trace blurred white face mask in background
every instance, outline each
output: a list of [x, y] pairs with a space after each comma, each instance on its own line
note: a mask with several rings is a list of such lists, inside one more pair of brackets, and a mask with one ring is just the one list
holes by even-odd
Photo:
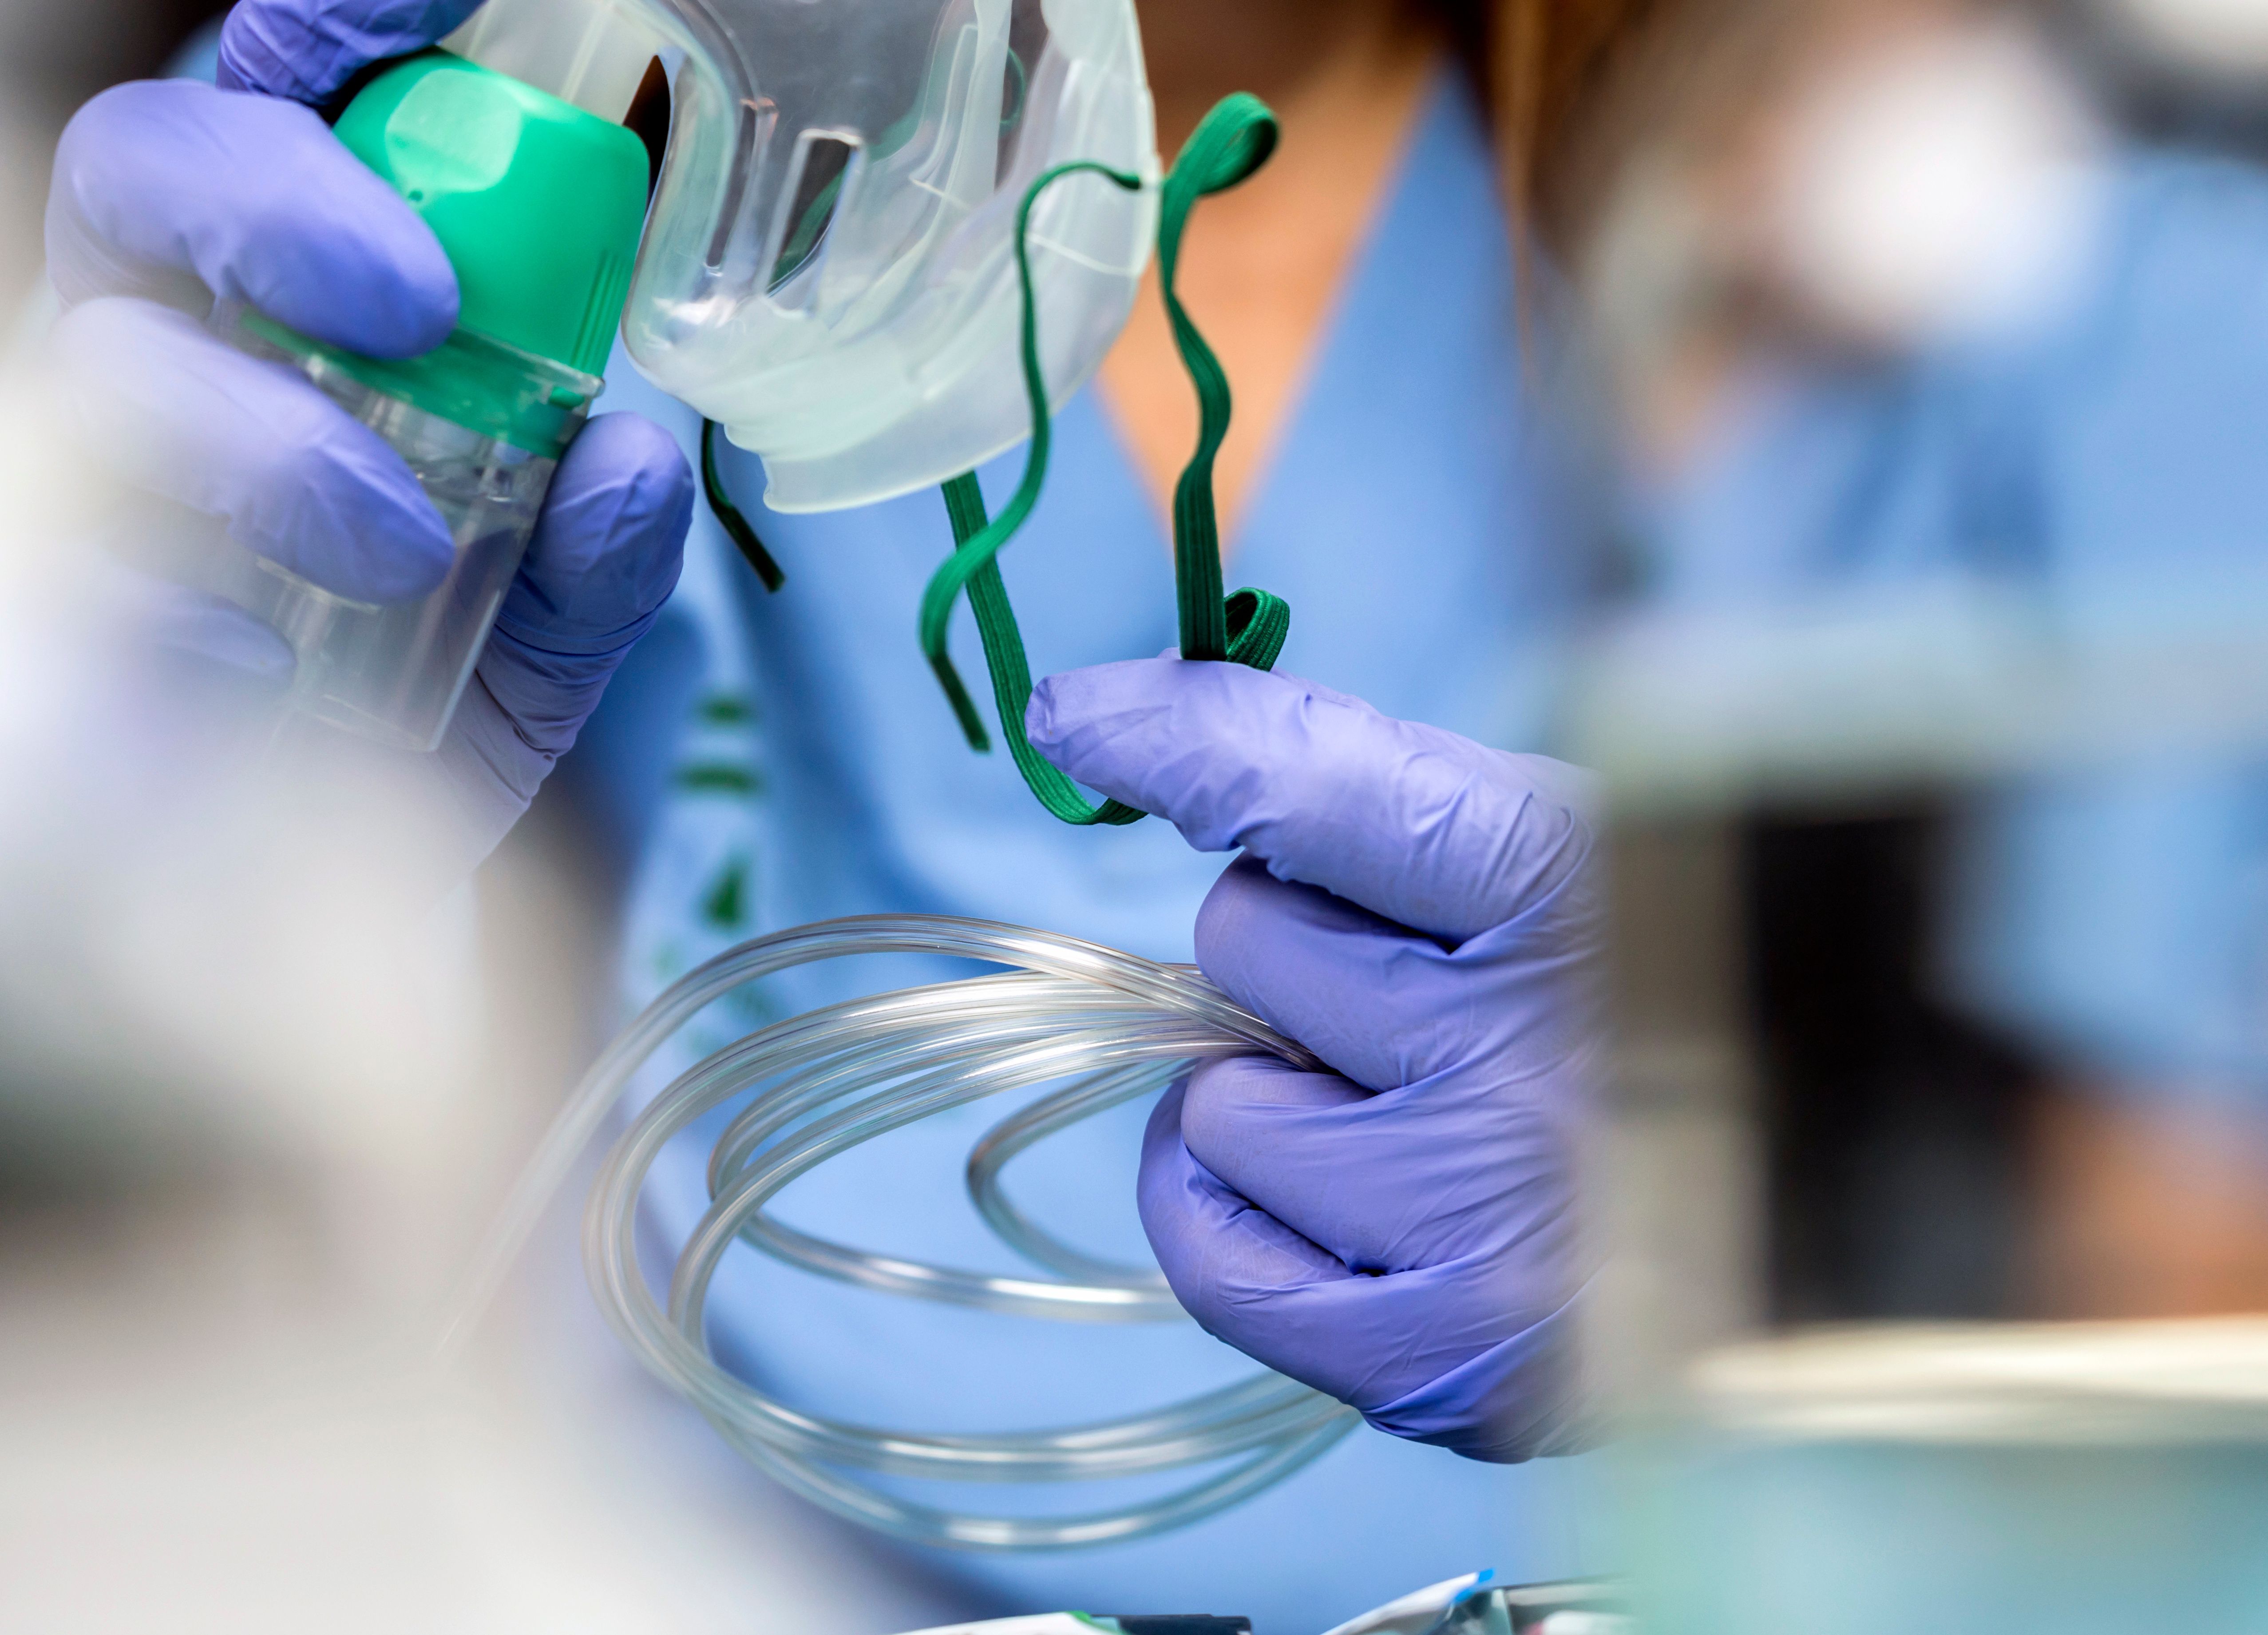
[[[527, 76], [615, 119], [657, 50], [674, 74], [674, 126], [623, 325], [627, 347], [643, 372], [764, 458], [772, 509], [814, 512], [867, 503], [947, 480], [1015, 446], [1032, 431], [1017, 347], [1022, 313], [1014, 254], [1018, 211], [1027, 189], [1053, 166], [1086, 159], [1157, 181], [1154, 121], [1130, 0], [492, 0], [449, 45], [488, 66]], [[1086, 176], [1048, 189], [1033, 207], [1029, 240], [1042, 362], [1050, 402], [1059, 404], [1091, 376], [1127, 319], [1155, 235], [1159, 195]]]
[[1808, 308], [1867, 341], [1894, 344], [1944, 334], [2014, 327], [2051, 312], [2070, 286], [2089, 246], [2098, 203], [2097, 137], [2077, 96], [2042, 49], [2013, 28], [1947, 26], [1881, 42], [1821, 73], [1793, 104], [1768, 175], [1762, 248], [1778, 277]]

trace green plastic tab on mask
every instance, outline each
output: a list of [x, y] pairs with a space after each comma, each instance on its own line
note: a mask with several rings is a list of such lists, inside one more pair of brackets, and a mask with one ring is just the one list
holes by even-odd
[[437, 235], [459, 277], [461, 328], [591, 374], [603, 371], [627, 292], [645, 210], [649, 166], [645, 146], [634, 133], [516, 79], [435, 51], [407, 60], [379, 75], [355, 98], [335, 127], [340, 141], [401, 193]]

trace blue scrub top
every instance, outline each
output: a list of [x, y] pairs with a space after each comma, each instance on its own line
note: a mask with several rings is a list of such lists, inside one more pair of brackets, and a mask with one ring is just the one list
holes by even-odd
[[[2112, 625], [2138, 606], [2188, 594], [2256, 594], [2268, 560], [2268, 180], [2250, 166], [2167, 152], [2130, 151], [2110, 166], [2095, 242], [2062, 306], [2021, 331], [1943, 342], [1889, 363], [1780, 369], [1755, 382], [1715, 445], [1647, 499], [1656, 596], [1686, 606], [1770, 600], [1951, 574], [2014, 585], [2034, 596], [2048, 619]], [[2268, 1084], [2268, 781], [2259, 766], [2169, 754], [2105, 772], [2032, 780], [1985, 798], [1962, 839], [1944, 959], [1952, 992], [2081, 1076], [2150, 1092], [2258, 1096]]]
[[[637, 854], [626, 972], [634, 1002], [719, 949], [758, 932], [840, 915], [895, 911], [969, 915], [1066, 931], [1163, 960], [1188, 960], [1194, 914], [1225, 859], [1194, 854], [1167, 825], [1074, 830], [1042, 813], [1005, 756], [968, 751], [914, 640], [919, 592], [952, 542], [941, 499], [932, 492], [845, 514], [783, 517], [761, 510], [758, 463], [735, 453], [725, 474], [789, 576], [784, 591], [768, 597], [704, 515], [673, 610], [592, 721], [571, 775]], [[1512, 255], [1484, 129], [1462, 88], [1446, 81], [1432, 98], [1329, 323], [1307, 385], [1231, 544], [1227, 582], [1268, 587], [1293, 609], [1283, 666], [1410, 716], [1509, 747], [1537, 747], [1550, 706], [1547, 679], [1585, 582], [1569, 440], [1549, 427], [1529, 398], [1553, 365], [1533, 332], [1524, 375]], [[1364, 1429], [1282, 1487], [1211, 1520], [1146, 1542], [1050, 1556], [930, 1557], [968, 1586], [972, 1610], [1063, 1608], [1249, 1612], [1269, 1635], [1320, 1630], [1410, 1588], [1484, 1565], [1525, 1579], [1577, 1571], [1570, 1466], [1486, 1467]], [[1255, 1365], [1189, 1325], [1100, 1328], [972, 1313], [838, 1286], [736, 1252], [711, 1303], [719, 1350], [799, 1406], [874, 1423], [936, 1430], [1066, 1424], [1173, 1400], [1249, 1373]], [[1060, 415], [1046, 494], [1002, 561], [1037, 674], [1164, 650], [1175, 640], [1169, 542], [1163, 518], [1093, 391]], [[947, 1262], [1026, 1271], [984, 1232], [960, 1187], [968, 1148], [1008, 1106], [963, 1108], [879, 1142], [796, 1184], [777, 1210], [806, 1230]], [[1146, 1260], [1131, 1195], [1144, 1106], [1094, 1122], [1011, 1169], [1009, 1188], [1049, 1223], [1095, 1249]], [[680, 1063], [767, 1016], [939, 973], [896, 960], [806, 969], [690, 1030]], [[646, 1199], [660, 1238], [679, 1244], [703, 1207], [704, 1149], [686, 1141], [660, 1165]], [[692, 430], [682, 411], [617, 367], [606, 401]], [[1052, 1490], [1047, 1505], [1081, 1511], [1125, 1491], [1080, 1484]], [[980, 473], [996, 508], [1021, 473], [1020, 449]], [[965, 673], [981, 674], [979, 647], [964, 604], [953, 640]], [[1016, 1496], [998, 1488], [945, 1496], [917, 1493], [1000, 1506]]]

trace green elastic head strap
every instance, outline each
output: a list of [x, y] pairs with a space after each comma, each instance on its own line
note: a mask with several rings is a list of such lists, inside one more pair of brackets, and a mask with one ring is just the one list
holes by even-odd
[[[1161, 192], [1159, 253], [1161, 285], [1176, 344], [1199, 398], [1200, 430], [1197, 449], [1177, 484], [1173, 518], [1181, 651], [1185, 658], [1237, 662], [1264, 670], [1272, 666], [1288, 633], [1289, 606], [1267, 592], [1244, 588], [1224, 599], [1213, 485], [1213, 464], [1230, 423], [1233, 401], [1225, 373], [1174, 292], [1178, 255], [1188, 217], [1199, 199], [1235, 186], [1263, 166], [1277, 146], [1280, 129], [1271, 110], [1248, 93], [1235, 93], [1215, 107], [1193, 132], [1165, 180]], [[966, 589], [978, 625], [1003, 731], [1014, 762], [1042, 806], [1058, 818], [1072, 824], [1128, 825], [1145, 814], [1115, 800], [1091, 806], [1071, 780], [1037, 754], [1026, 737], [1023, 717], [1032, 690], [1028, 662], [996, 557], [1028, 516], [1043, 484], [1050, 447], [1050, 419], [1040, 358], [1027, 242], [1030, 214], [1040, 194], [1065, 176], [1090, 171], [1130, 191], [1141, 187], [1140, 178], [1090, 160], [1057, 166], [1038, 178], [1024, 196], [1017, 218], [1016, 249], [1022, 298], [1021, 362], [1033, 415], [1033, 436], [1022, 479], [1001, 516], [989, 522], [974, 473], [954, 478], [944, 490], [957, 547], [924, 590], [920, 616], [920, 642], [973, 749], [990, 750], [984, 726], [946, 650], [949, 622], [956, 601]]]

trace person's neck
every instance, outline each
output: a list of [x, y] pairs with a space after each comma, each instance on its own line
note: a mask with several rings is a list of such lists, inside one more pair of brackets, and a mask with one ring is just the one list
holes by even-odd
[[[1249, 90], [1274, 107], [1285, 129], [1282, 148], [1255, 180], [1204, 203], [1182, 249], [1178, 290], [1234, 383], [1235, 417], [1215, 470], [1223, 523], [1232, 527], [1285, 423], [1329, 309], [1403, 150], [1440, 47], [1394, 0], [1138, 0], [1163, 155], [1169, 160], [1207, 109], [1229, 92]], [[1197, 437], [1197, 405], [1153, 286], [1148, 288], [1102, 372], [1103, 396], [1162, 513], [1170, 511], [1175, 482]]]
[[1406, 5], [1391, 0], [1136, 0], [1162, 152], [1170, 159], [1207, 110], [1229, 92], [1243, 90], [1261, 97], [1290, 122], [1307, 123], [1301, 115], [1316, 102], [1343, 116], [1359, 119], [1370, 97], [1407, 83], [1413, 61], [1431, 56], [1436, 43]]

